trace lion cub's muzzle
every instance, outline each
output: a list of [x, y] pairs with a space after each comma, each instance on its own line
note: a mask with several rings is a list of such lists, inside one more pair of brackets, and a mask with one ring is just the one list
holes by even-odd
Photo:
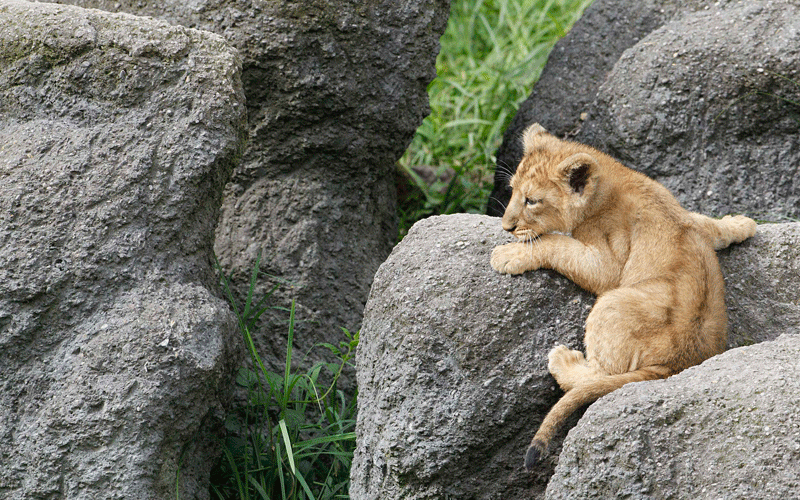
[[539, 237], [539, 233], [532, 229], [520, 229], [516, 227], [508, 231], [521, 241], [525, 242], [533, 240]]

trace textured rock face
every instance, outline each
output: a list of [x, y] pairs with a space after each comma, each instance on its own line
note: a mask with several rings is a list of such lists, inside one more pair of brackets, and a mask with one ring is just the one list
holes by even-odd
[[[247, 62], [243, 77], [249, 104], [251, 144], [226, 193], [215, 247], [224, 267], [247, 277], [259, 249], [270, 272], [294, 282], [300, 324], [296, 334], [301, 350], [317, 342], [338, 339], [339, 327], [358, 329], [374, 272], [389, 253], [396, 240], [395, 162], [403, 153], [428, 110], [427, 84], [434, 78], [438, 40], [445, 26], [449, 10], [448, 0], [415, 0], [410, 2], [341, 0], [308, 2], [243, 2], [259, 22], [246, 33], [241, 30], [231, 38], [244, 54]], [[277, 332], [285, 336], [285, 323], [280, 321]], [[276, 350], [281, 356], [285, 348], [280, 344]], [[274, 335], [266, 341], [275, 344]]]
[[[241, 164], [227, 188], [215, 248], [223, 267], [234, 274], [234, 283], [246, 284], [259, 251], [263, 253], [262, 270], [290, 281], [294, 286], [280, 295], [298, 300], [297, 348], [304, 352], [316, 342], [338, 340], [339, 327], [358, 328], [374, 272], [390, 251], [397, 237], [394, 165], [429, 110], [426, 88], [435, 75], [435, 58], [449, 12], [449, 0], [378, 1], [346, 0], [327, 1], [239, 0], [208, 2], [113, 0], [72, 0], [68, 3], [148, 15], [187, 26], [205, 29], [225, 36], [241, 53], [250, 127], [250, 141]], [[273, 327], [259, 339], [264, 352], [272, 351], [279, 361], [285, 354], [286, 313], [272, 314]]]
[[669, 498], [779, 499], [800, 497], [800, 472], [797, 467], [800, 454], [800, 339], [795, 325], [791, 335], [783, 335], [774, 341], [728, 351], [667, 380], [627, 385], [594, 403], [566, 439], [556, 472], [547, 488], [546, 499], [594, 499], [617, 498], [646, 499]]
[[351, 476], [351, 498], [358, 500], [376, 499], [468, 498], [529, 499], [531, 489], [542, 491], [554, 464], [550, 461], [543, 474], [530, 475], [523, 471], [521, 459], [532, 435], [537, 416], [543, 415], [558, 396], [555, 383], [547, 372], [545, 354], [557, 341], [580, 347], [584, 320], [594, 298], [557, 274], [545, 271], [511, 278], [497, 273], [488, 265], [492, 247], [509, 241], [496, 218], [474, 215], [432, 217], [416, 224], [378, 271], [365, 312], [357, 360], [359, 394], [358, 443]]
[[209, 429], [223, 402], [221, 388], [227, 386], [239, 361], [236, 323], [226, 303], [217, 296], [212, 256], [213, 232], [223, 188], [244, 143], [246, 127], [238, 55], [221, 37], [146, 19], [57, 5], [0, 0], [0, 464], [0, 495], [4, 498], [141, 499], [174, 498], [179, 467], [181, 498], [208, 498], [208, 472], [212, 459]]
[[797, 332], [800, 325], [800, 241], [800, 223], [759, 224], [756, 237], [718, 252], [721, 267], [726, 284], [726, 303], [729, 313], [729, 347], [743, 346], [775, 339], [782, 334]]
[[[551, 271], [538, 271], [515, 277], [497, 274], [488, 264], [492, 247], [509, 241], [497, 218], [474, 215], [455, 215], [429, 218], [416, 224], [379, 270], [365, 312], [357, 360], [359, 390], [358, 445], [352, 471], [351, 497], [357, 500], [379, 498], [406, 499], [439, 498], [521, 499], [541, 498], [560, 451], [560, 438], [551, 448], [550, 459], [534, 475], [523, 472], [523, 454], [544, 414], [561, 394], [546, 367], [548, 350], [559, 342], [582, 350], [583, 324], [594, 299], [565, 278]], [[800, 224], [769, 224], [760, 226], [755, 238], [719, 253], [728, 285], [732, 347], [773, 338], [800, 325], [800, 293], [797, 288]]]
[[[539, 83], [508, 129], [498, 155], [498, 166], [516, 167], [522, 153], [517, 139], [528, 123], [539, 122], [558, 136], [567, 135], [611, 154], [630, 167], [642, 171], [668, 187], [687, 208], [713, 215], [742, 212], [770, 220], [800, 216], [800, 187], [795, 174], [800, 157], [800, 130], [796, 118], [800, 111], [800, 86], [798, 82], [800, 63], [800, 7], [794, 2], [718, 2], [711, 6], [704, 2], [614, 2], [598, 0], [553, 52]], [[507, 176], [497, 176], [493, 198], [507, 199]], [[500, 204], [491, 202], [489, 214], [500, 214]]]

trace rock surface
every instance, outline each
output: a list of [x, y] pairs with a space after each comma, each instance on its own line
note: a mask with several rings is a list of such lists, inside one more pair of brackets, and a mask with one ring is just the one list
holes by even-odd
[[731, 350], [666, 380], [627, 385], [594, 403], [567, 438], [555, 473], [546, 491], [546, 499], [605, 499], [610, 498], [649, 499], [673, 498], [714, 499], [779, 499], [800, 497], [800, 377], [800, 336], [796, 323], [790, 335], [783, 335], [774, 341]]
[[239, 360], [237, 324], [226, 303], [217, 295], [218, 285], [212, 266], [213, 233], [223, 189], [244, 144], [246, 128], [238, 54], [219, 36], [133, 16], [16, 0], [0, 0], [0, 464], [0, 498], [139, 499], [174, 498], [179, 470], [181, 498], [207, 498], [209, 470], [214, 460], [212, 428]]
[[800, 325], [800, 223], [759, 224], [757, 235], [751, 239], [718, 252], [721, 267], [726, 284], [726, 303], [729, 314], [729, 347], [745, 346], [774, 339], [785, 333], [793, 333]]
[[[357, 359], [359, 388], [358, 441], [351, 477], [351, 496], [354, 500], [446, 498], [471, 499], [540, 499], [557, 460], [563, 435], [554, 442], [547, 462], [534, 475], [523, 472], [522, 459], [533, 433], [548, 409], [561, 394], [546, 367], [548, 349], [559, 343], [582, 349], [583, 323], [595, 299], [559, 274], [544, 270], [513, 277], [496, 273], [488, 263], [493, 246], [510, 241], [497, 218], [475, 215], [431, 217], [416, 224], [377, 272], [365, 313]], [[800, 325], [800, 292], [796, 285], [800, 224], [762, 224], [753, 239], [719, 253], [728, 284], [731, 328], [730, 344], [734, 346], [771, 339]]]
[[[651, 2], [598, 0], [588, 10], [569, 35], [556, 46], [538, 84], [511, 124], [498, 153], [498, 170], [493, 198], [508, 200], [507, 177], [500, 172], [507, 167], [516, 168], [522, 153], [518, 138], [525, 126], [538, 121], [556, 135], [571, 137], [615, 156], [629, 167], [639, 170], [668, 187], [687, 208], [713, 215], [743, 213], [769, 220], [800, 216], [800, 185], [795, 174], [800, 157], [800, 72], [800, 5], [792, 1], [738, 2]], [[502, 207], [493, 200], [488, 213], [499, 215]]]
[[[207, 2], [116, 0], [68, 0], [68, 3], [151, 16], [224, 35], [240, 52], [243, 59], [243, 81], [247, 100], [250, 142], [226, 192], [214, 248], [225, 270], [234, 273], [234, 284], [246, 285], [257, 256], [261, 251], [264, 271], [293, 283], [280, 291], [285, 306], [291, 298], [297, 299], [297, 349], [302, 353], [318, 342], [339, 342], [341, 327], [357, 330], [374, 273], [396, 242], [395, 161], [401, 156], [428, 110], [427, 86], [435, 75], [435, 59], [449, 12], [449, 0], [372, 1], [350, 0], [316, 0], [292, 1], [234, 0]], [[280, 365], [285, 354], [286, 313], [268, 310], [270, 327], [256, 331], [262, 353], [273, 353], [271, 362]], [[259, 293], [268, 290], [273, 282], [261, 284]]]
[[[359, 395], [358, 441], [351, 477], [351, 499], [362, 500], [378, 498], [407, 499], [438, 498], [528, 498], [530, 487], [543, 490], [548, 475], [526, 475], [521, 462], [535, 422], [559, 396], [546, 368], [545, 352], [557, 341], [579, 346], [582, 338], [582, 325], [594, 298], [557, 274], [546, 271], [513, 278], [499, 275], [488, 265], [491, 248], [509, 240], [496, 218], [476, 215], [455, 215], [428, 218], [416, 224], [377, 272], [365, 313], [357, 359]], [[552, 460], [547, 469], [552, 474]]]

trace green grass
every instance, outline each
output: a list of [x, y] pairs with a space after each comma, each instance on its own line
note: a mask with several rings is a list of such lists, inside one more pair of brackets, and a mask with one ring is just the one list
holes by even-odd
[[[437, 77], [429, 86], [431, 113], [419, 128], [409, 148], [398, 164], [419, 190], [399, 203], [400, 238], [415, 221], [430, 215], [463, 212], [484, 213], [491, 188], [495, 156], [504, 132], [523, 100], [527, 98], [544, 65], [555, 42], [566, 34], [592, 0], [453, 0], [448, 26], [441, 40], [441, 51], [437, 59]], [[412, 169], [422, 165], [441, 175], [449, 170], [453, 175], [428, 186]]]
[[269, 299], [276, 287], [255, 303], [253, 295], [260, 274], [258, 258], [250, 279], [248, 294], [242, 305], [238, 305], [231, 290], [230, 280], [220, 272], [223, 291], [228, 298], [237, 317], [243, 341], [250, 355], [250, 363], [240, 368], [236, 381], [247, 393], [247, 402], [231, 411], [225, 423], [227, 436], [221, 444], [224, 456], [213, 472], [211, 488], [214, 498], [222, 500], [237, 499], [328, 500], [348, 497], [350, 466], [355, 446], [355, 397], [348, 398], [336, 385], [343, 369], [352, 362], [359, 336], [342, 329], [343, 339], [338, 345], [326, 344], [318, 345], [334, 353], [339, 363], [320, 362], [304, 373], [292, 368], [294, 327], [294, 303], [289, 311], [287, 349], [283, 373], [266, 370], [255, 348], [251, 333], [259, 318], [267, 310]]

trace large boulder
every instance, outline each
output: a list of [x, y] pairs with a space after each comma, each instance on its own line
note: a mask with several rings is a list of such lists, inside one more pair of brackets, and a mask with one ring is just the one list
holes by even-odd
[[[296, 347], [303, 353], [317, 342], [339, 340], [340, 328], [358, 329], [374, 272], [389, 253], [397, 238], [396, 217], [395, 162], [403, 153], [429, 109], [426, 88], [435, 75], [435, 60], [449, 11], [449, 0], [372, 1], [350, 0], [230, 0], [206, 2], [135, 0], [66, 0], [70, 3], [151, 16], [224, 35], [241, 53], [243, 60], [243, 80], [247, 101], [250, 140], [241, 163], [227, 187], [216, 238], [215, 252], [243, 296], [257, 256], [262, 253], [262, 270], [289, 282], [278, 292], [285, 307], [291, 298], [297, 301]], [[256, 338], [267, 363], [279, 365], [285, 355], [286, 313], [270, 309], [263, 317], [266, 324], [256, 331]], [[259, 284], [257, 296], [268, 290], [274, 281]]]
[[377, 272], [366, 309], [357, 356], [358, 401], [357, 446], [353, 463], [350, 494], [354, 500], [385, 498], [404, 500], [431, 498], [529, 498], [530, 489], [542, 491], [555, 464], [551, 459], [539, 473], [531, 476], [523, 471], [521, 459], [529, 443], [537, 416], [542, 416], [558, 397], [555, 384], [547, 372], [545, 354], [556, 340], [580, 347], [585, 317], [594, 301], [590, 295], [556, 273], [544, 271], [516, 277], [502, 276], [489, 267], [491, 248], [508, 240], [497, 219], [476, 214], [432, 217], [416, 223]]
[[[558, 343], [582, 350], [583, 323], [595, 299], [559, 274], [543, 270], [512, 277], [494, 272], [489, 263], [492, 248], [511, 240], [495, 217], [462, 214], [429, 218], [416, 224], [377, 272], [365, 313], [357, 359], [359, 393], [358, 440], [351, 476], [351, 497], [356, 500], [380, 498], [405, 499], [441, 498], [514, 499], [541, 498], [558, 456], [565, 429], [555, 441], [546, 462], [533, 475], [524, 472], [522, 457], [539, 422], [561, 393], [547, 370], [547, 352]], [[728, 343], [733, 347], [771, 339], [800, 325], [800, 280], [797, 266], [800, 261], [800, 224], [760, 225], [756, 237], [719, 253], [729, 285], [727, 301], [736, 305], [730, 309], [731, 332]]]
[[556, 46], [538, 84], [509, 127], [498, 155], [498, 172], [489, 212], [498, 215], [509, 195], [507, 168], [515, 168], [522, 156], [518, 138], [525, 126], [538, 121], [556, 135], [572, 137], [613, 155], [628, 166], [649, 175], [668, 187], [687, 208], [714, 215], [736, 212], [775, 221], [800, 216], [800, 185], [793, 180], [800, 157], [800, 128], [797, 121], [800, 99], [800, 5], [793, 1], [737, 2], [653, 2], [597, 0], [564, 40]]
[[797, 465], [800, 458], [800, 329], [796, 323], [790, 332], [774, 341], [728, 351], [666, 380], [627, 385], [593, 404], [567, 438], [555, 473], [546, 491], [547, 500], [627, 498], [637, 500], [672, 498], [777, 499], [800, 498], [800, 470]]
[[800, 223], [760, 224], [756, 237], [741, 244], [719, 251], [720, 264], [726, 284], [726, 303], [729, 313], [729, 347], [743, 346], [775, 339], [782, 334], [797, 332], [800, 325], [800, 276]]
[[133, 16], [16, 0], [0, 0], [0, 371], [0, 496], [5, 498], [140, 499], [208, 498], [209, 469], [214, 460], [212, 433], [241, 354], [236, 321], [220, 295], [213, 267], [213, 236], [223, 190], [243, 146], [246, 129], [239, 57], [220, 36]]

